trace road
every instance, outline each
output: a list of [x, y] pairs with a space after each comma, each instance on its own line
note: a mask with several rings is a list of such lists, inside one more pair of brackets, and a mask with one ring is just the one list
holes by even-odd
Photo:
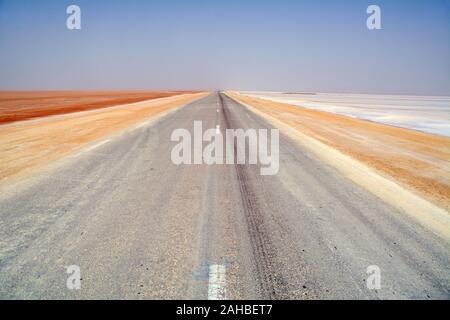
[[[219, 298], [239, 299], [339, 299], [450, 298], [450, 244], [348, 180], [280, 132], [280, 168], [277, 175], [261, 176], [259, 165], [174, 165], [170, 157], [174, 144], [169, 138], [175, 129], [185, 128], [192, 132], [194, 120], [202, 120], [204, 128], [272, 128], [269, 124], [244, 107], [223, 94], [213, 93], [155, 121], [70, 157], [15, 189], [0, 195], [0, 298], [54, 299], [207, 299], [211, 294], [211, 265], [224, 274], [218, 276]], [[72, 265], [79, 266], [81, 273], [81, 290], [68, 290], [66, 268]], [[366, 284], [367, 268], [374, 265], [380, 268], [381, 289], [369, 289]]]

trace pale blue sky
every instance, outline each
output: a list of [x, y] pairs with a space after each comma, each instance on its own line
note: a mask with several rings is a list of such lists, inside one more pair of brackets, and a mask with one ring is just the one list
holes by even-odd
[[[450, 95], [450, 2], [445, 0], [392, 0], [388, 1], [340, 0], [321, 1], [207, 0], [119, 1], [93, 0], [0, 0], [0, 89], [226, 89], [295, 91], [350, 92]], [[80, 5], [82, 12], [82, 30], [69, 32], [66, 27], [66, 7], [71, 4]], [[382, 30], [370, 31], [366, 28], [366, 9], [369, 4], [378, 4], [382, 11]]]

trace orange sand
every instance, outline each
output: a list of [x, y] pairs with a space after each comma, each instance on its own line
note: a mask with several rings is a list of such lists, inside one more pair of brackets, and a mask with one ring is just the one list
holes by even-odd
[[228, 94], [239, 101], [246, 103], [296, 129], [368, 165], [384, 176], [448, 211], [450, 211], [450, 138], [376, 123], [324, 112], [237, 94], [233, 92]]
[[0, 126], [0, 183], [42, 167], [53, 160], [60, 158], [79, 149], [90, 143], [127, 128], [140, 123], [163, 112], [204, 97], [208, 93], [198, 93], [194, 94], [184, 94], [119, 106], [57, 116], [40, 118], [32, 121], [21, 121]]
[[0, 91], [0, 124], [40, 117], [63, 114], [73, 112], [83, 111], [125, 104], [152, 99], [171, 96], [184, 92], [161, 92], [127, 91], [115, 91], [111, 92], [105, 91], [87, 91], [83, 92], [79, 91]]

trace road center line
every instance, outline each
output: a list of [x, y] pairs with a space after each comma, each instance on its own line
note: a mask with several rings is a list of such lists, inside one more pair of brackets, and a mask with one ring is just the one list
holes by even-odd
[[209, 272], [208, 295], [208, 300], [226, 300], [226, 267], [223, 265], [209, 265]]

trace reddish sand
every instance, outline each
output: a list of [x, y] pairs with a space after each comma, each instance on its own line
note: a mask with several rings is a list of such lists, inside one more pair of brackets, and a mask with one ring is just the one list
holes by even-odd
[[0, 126], [0, 187], [5, 180], [14, 181], [10, 179], [23, 176], [47, 165], [53, 161], [75, 152], [88, 144], [122, 131], [167, 111], [186, 104], [206, 96], [209, 93], [198, 93], [194, 94], [180, 94], [159, 99], [155, 99], [108, 108], [102, 108], [86, 112], [70, 113], [56, 117], [44, 117], [31, 121], [20, 121]]
[[382, 175], [399, 184], [446, 210], [450, 212], [450, 138], [371, 122], [334, 114], [241, 95], [234, 93], [229, 93], [232, 97], [254, 107], [270, 116], [311, 137], [346, 154], [375, 169]]
[[112, 92], [104, 91], [100, 92], [88, 91], [0, 91], [0, 124], [53, 115], [57, 115], [108, 107], [152, 99], [171, 96], [188, 92], [165, 91], [159, 92], [133, 91], [116, 91]]

